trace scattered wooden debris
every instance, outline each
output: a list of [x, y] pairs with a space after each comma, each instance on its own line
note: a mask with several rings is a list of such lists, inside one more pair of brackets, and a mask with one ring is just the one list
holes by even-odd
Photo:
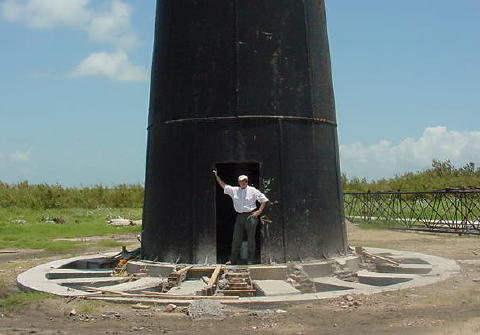
[[388, 258], [376, 255], [365, 251], [363, 247], [355, 247], [355, 252], [360, 255], [371, 258], [383, 261], [393, 265], [397, 267], [401, 265], [400, 264]]
[[151, 307], [150, 305], [146, 305], [139, 303], [135, 304], [131, 306], [133, 309], [139, 309], [143, 310], [150, 309]]
[[213, 296], [217, 287], [217, 282], [222, 271], [223, 271], [223, 267], [222, 265], [218, 265], [215, 269], [213, 273], [208, 282], [206, 287], [202, 289], [201, 294], [203, 296]]
[[135, 220], [127, 219], [119, 217], [120, 218], [111, 219], [107, 222], [109, 225], [120, 226], [135, 226], [142, 225], [142, 220]]
[[219, 293], [222, 293], [226, 296], [238, 296], [249, 297], [254, 296], [256, 291], [254, 287], [251, 279], [250, 272], [248, 268], [241, 268], [238, 267], [234, 268], [226, 268], [224, 276], [227, 281], [226, 287], [222, 290], [218, 290]]
[[168, 290], [179, 285], [182, 281], [184, 281], [188, 273], [188, 271], [194, 266], [189, 266], [185, 267], [180, 269], [181, 270], [174, 271], [168, 276], [167, 281], [166, 290]]
[[232, 300], [239, 299], [239, 296], [199, 296], [195, 295], [185, 296], [175, 295], [166, 293], [162, 293], [149, 291], [142, 291], [143, 294], [148, 297], [157, 297], [163, 299], [167, 299], [188, 300]]
[[[118, 291], [108, 290], [100, 288], [95, 287], [83, 286], [82, 289], [87, 291], [100, 292], [103, 296], [103, 294], [107, 294], [117, 296], [132, 296], [132, 294], [122, 292]], [[93, 295], [89, 295], [87, 296], [91, 296]]]
[[122, 218], [116, 218], [108, 221], [109, 226], [110, 225], [119, 226], [129, 226], [131, 220], [126, 219]]

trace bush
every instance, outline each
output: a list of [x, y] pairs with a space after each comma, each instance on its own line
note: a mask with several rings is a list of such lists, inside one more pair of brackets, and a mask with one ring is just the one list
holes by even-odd
[[143, 206], [144, 189], [142, 185], [138, 184], [123, 184], [112, 187], [106, 187], [102, 185], [96, 185], [91, 187], [75, 188], [66, 188], [59, 185], [49, 185], [45, 184], [31, 185], [28, 182], [24, 181], [16, 184], [7, 184], [0, 181], [0, 207], [13, 207], [37, 209], [70, 208], [100, 208], [104, 207], [115, 208], [139, 208]]
[[410, 172], [388, 179], [382, 179], [368, 182], [365, 178], [361, 179], [356, 177], [349, 179], [344, 173], [342, 176], [342, 183], [345, 192], [390, 191], [429, 191], [455, 187], [469, 187], [480, 186], [480, 168], [475, 168], [475, 164], [471, 162], [460, 168], [456, 168], [450, 160], [443, 161], [433, 160], [431, 168], [415, 173]]

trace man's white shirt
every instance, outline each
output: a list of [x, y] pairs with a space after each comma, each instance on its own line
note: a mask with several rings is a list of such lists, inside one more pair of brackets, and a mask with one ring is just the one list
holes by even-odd
[[257, 208], [256, 201], [261, 202], [259, 203], [267, 202], [268, 198], [262, 193], [254, 187], [246, 185], [248, 186], [243, 189], [237, 186], [225, 185], [224, 190], [224, 194], [228, 195], [232, 198], [234, 207], [237, 213], [246, 213], [254, 211]]

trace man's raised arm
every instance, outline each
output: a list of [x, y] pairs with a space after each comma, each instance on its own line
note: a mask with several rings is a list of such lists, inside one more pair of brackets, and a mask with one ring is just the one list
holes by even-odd
[[217, 173], [217, 170], [215, 169], [214, 168], [213, 173], [217, 182], [222, 189], [224, 189], [226, 184], [221, 180]]

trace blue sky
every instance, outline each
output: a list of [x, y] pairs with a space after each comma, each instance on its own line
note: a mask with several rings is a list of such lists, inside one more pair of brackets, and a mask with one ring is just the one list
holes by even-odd
[[[57, 183], [69, 186], [144, 182], [146, 132], [149, 92], [149, 75], [152, 51], [155, 1], [97, 0], [0, 0], [0, 39], [3, 43], [0, 58], [0, 180], [11, 183], [26, 180], [32, 183]], [[471, 161], [480, 166], [479, 91], [480, 66], [480, 2], [476, 0], [409, 0], [399, 1], [377, 0], [327, 0], [328, 23], [336, 99], [342, 170], [349, 176], [380, 178], [428, 167], [433, 159], [450, 159], [458, 166]]]

